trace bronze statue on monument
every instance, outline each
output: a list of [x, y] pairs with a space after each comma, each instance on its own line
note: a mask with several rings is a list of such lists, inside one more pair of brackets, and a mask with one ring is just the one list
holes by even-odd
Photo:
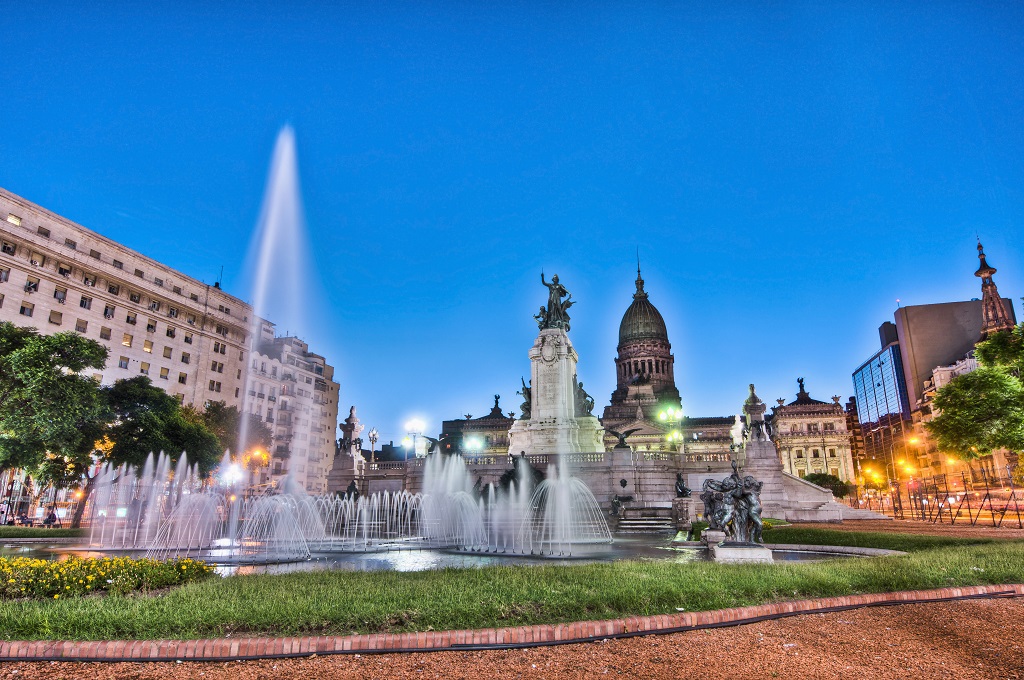
[[566, 331], [570, 330], [568, 309], [574, 304], [571, 295], [564, 286], [560, 284], [556, 273], [549, 284], [546, 280], [542, 271], [541, 276], [541, 283], [549, 289], [549, 296], [546, 308], [542, 306], [539, 313], [534, 316], [541, 330], [552, 328], [560, 328]]

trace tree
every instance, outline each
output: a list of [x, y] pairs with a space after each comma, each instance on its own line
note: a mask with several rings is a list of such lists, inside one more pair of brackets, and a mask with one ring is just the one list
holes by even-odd
[[103, 369], [107, 358], [107, 349], [99, 343], [72, 332], [63, 332], [43, 337], [35, 328], [21, 328], [4, 321], [0, 326], [0, 469], [19, 467], [40, 472], [43, 478], [66, 479], [68, 475], [66, 462], [75, 461], [74, 469], [91, 448], [98, 424], [102, 421], [103, 404], [98, 383], [80, 374], [87, 369]]
[[204, 424], [189, 419], [177, 399], [152, 384], [147, 376], [138, 376], [131, 379], [117, 381], [105, 391], [106, 401], [113, 417], [104, 434], [113, 442], [108, 459], [115, 464], [142, 465], [149, 454], [163, 451], [175, 461], [185, 451], [190, 462], [197, 463], [202, 474], [208, 474], [220, 461], [221, 455], [217, 438]]
[[[201, 412], [191, 409], [198, 417], [217, 437], [222, 451], [227, 450], [234, 452], [249, 452], [256, 447], [268, 451], [272, 444], [273, 433], [260, 416], [251, 413], [243, 414], [234, 406], [228, 406], [223, 402], [208, 402], [205, 411]], [[243, 432], [243, 422], [246, 428]]]
[[935, 438], [940, 450], [949, 451], [966, 461], [986, 455], [997, 449], [1019, 450], [1024, 448], [1024, 386], [1018, 378], [997, 367], [985, 367], [956, 377], [938, 391], [933, 405], [938, 414], [926, 427]]
[[1024, 380], [1024, 323], [1010, 330], [993, 333], [984, 340], [978, 343], [975, 348], [975, 355], [982, 366], [997, 368], [1008, 374]]
[[842, 498], [848, 495], [850, 487], [837, 476], [825, 473], [811, 473], [802, 478], [806, 481], [831, 491], [836, 498]]

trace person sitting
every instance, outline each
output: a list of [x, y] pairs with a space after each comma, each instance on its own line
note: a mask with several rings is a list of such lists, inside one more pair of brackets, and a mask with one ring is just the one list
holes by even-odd
[[59, 524], [59, 521], [55, 511], [52, 507], [43, 522], [43, 525], [48, 528], [52, 528], [54, 526]]

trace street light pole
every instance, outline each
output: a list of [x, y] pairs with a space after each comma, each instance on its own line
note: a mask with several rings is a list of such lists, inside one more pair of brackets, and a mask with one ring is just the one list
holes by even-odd
[[371, 466], [375, 465], [375, 443], [377, 442], [379, 435], [378, 431], [372, 427], [368, 434], [368, 438], [371, 444]]

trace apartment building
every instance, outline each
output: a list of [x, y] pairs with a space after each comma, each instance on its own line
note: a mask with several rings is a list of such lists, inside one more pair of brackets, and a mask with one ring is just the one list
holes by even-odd
[[249, 367], [250, 377], [246, 392], [246, 410], [259, 416], [270, 426], [274, 435], [270, 465], [265, 481], [279, 481], [288, 475], [310, 494], [327, 493], [327, 478], [334, 463], [336, 429], [338, 421], [339, 384], [334, 381], [334, 368], [327, 364], [323, 356], [310, 352], [307, 344], [294, 336], [276, 337], [273, 323], [262, 320]]
[[248, 353], [250, 306], [215, 286], [200, 282], [7, 191], [0, 188], [0, 320], [33, 327], [45, 334], [71, 330], [104, 344], [110, 352], [106, 367], [92, 376], [106, 386], [118, 380], [146, 374], [155, 384], [184, 402], [202, 409], [210, 399], [241, 407]]

